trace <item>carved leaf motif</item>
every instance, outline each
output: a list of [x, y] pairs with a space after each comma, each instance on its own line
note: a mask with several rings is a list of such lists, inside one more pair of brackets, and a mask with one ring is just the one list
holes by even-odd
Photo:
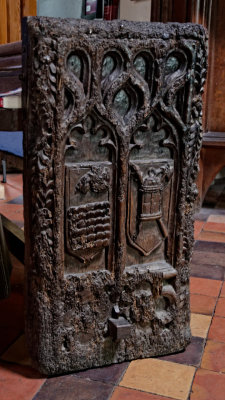
[[104, 167], [99, 167], [93, 166], [90, 171], [83, 176], [82, 177], [78, 182], [76, 186], [75, 191], [78, 191], [84, 194], [88, 193], [90, 191], [97, 193], [105, 192], [109, 187], [110, 180], [110, 176], [108, 168]]

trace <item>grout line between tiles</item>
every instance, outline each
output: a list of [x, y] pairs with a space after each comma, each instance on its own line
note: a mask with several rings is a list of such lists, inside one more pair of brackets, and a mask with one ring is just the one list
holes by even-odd
[[[124, 386], [120, 385], [122, 386], [117, 386], [125, 389], [133, 390], [137, 392], [141, 392], [147, 394], [158, 396], [161, 396], [162, 398], [174, 400], [180, 400], [180, 399], [168, 396], [166, 396], [153, 392], [148, 392], [140, 389], [132, 388], [125, 386]], [[161, 361], [163, 361], [162, 359]]]
[[[200, 367], [196, 367], [195, 370], [194, 375], [193, 373], [193, 378], [190, 386], [189, 393], [187, 399], [188, 400], [190, 400], [190, 397], [192, 393], [192, 389], [195, 377], [197, 372], [199, 368]], [[202, 354], [204, 351], [203, 349], [203, 351]]]
[[207, 331], [206, 337], [204, 338], [203, 347], [203, 351], [202, 351], [200, 360], [199, 365], [196, 369], [194, 374], [190, 389], [188, 399], [186, 400], [190, 400], [190, 398], [192, 393], [192, 389], [194, 381], [197, 371], [201, 368], [202, 360], [205, 350], [208, 339], [208, 336], [210, 328], [212, 324], [213, 319], [215, 315], [216, 306], [217, 306], [219, 300], [223, 285], [223, 281], [221, 281], [221, 285], [220, 289], [216, 298], [216, 300], [213, 311], [211, 317], [211, 321], [209, 327]]
[[202, 360], [204, 353], [207, 342], [209, 340], [208, 337], [209, 331], [211, 327], [213, 319], [215, 315], [216, 306], [217, 306], [219, 298], [220, 298], [220, 295], [222, 290], [223, 284], [221, 284], [221, 287], [215, 303], [214, 309], [212, 313], [212, 316], [210, 324], [208, 329], [207, 334], [205, 338], [204, 346], [203, 351], [201, 355], [200, 363], [198, 368], [201, 368]]
[[35, 400], [36, 397], [40, 391], [46, 383], [48, 378], [45, 379], [45, 380], [41, 385], [35, 394], [32, 398], [32, 399], [29, 400]]
[[123, 378], [125, 374], [126, 373], [129, 366], [131, 362], [130, 360], [129, 363], [122, 374], [121, 375], [120, 379], [119, 377], [115, 385], [117, 385], [117, 387]]

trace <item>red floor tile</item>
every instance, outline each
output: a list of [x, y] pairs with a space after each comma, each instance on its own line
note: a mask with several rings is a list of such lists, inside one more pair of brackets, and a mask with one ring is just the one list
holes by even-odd
[[201, 367], [201, 368], [219, 372], [225, 372], [225, 343], [215, 342], [217, 341], [208, 340], [205, 348], [202, 360]]
[[200, 221], [196, 220], [194, 223], [194, 237], [196, 240], [201, 231], [205, 223], [204, 221]]
[[225, 233], [225, 223], [218, 223], [212, 222], [208, 222], [204, 225], [204, 229], [202, 230], [206, 231], [217, 232]]
[[[4, 184], [5, 187], [13, 187], [21, 191], [22, 194], [23, 188], [23, 174], [21, 173], [19, 174], [7, 174], [7, 182], [5, 183]], [[2, 182], [2, 175], [0, 175], [0, 179]]]
[[203, 231], [199, 234], [198, 239], [198, 240], [211, 241], [220, 242], [225, 243], [225, 233], [221, 233], [205, 231]]
[[214, 317], [209, 331], [208, 338], [213, 340], [221, 342], [225, 342], [225, 318], [218, 317]]
[[223, 317], [225, 318], [225, 298], [220, 298], [218, 301], [216, 308], [215, 313], [216, 316]]
[[142, 392], [141, 391], [129, 389], [121, 387], [117, 387], [114, 392], [110, 400], [171, 400], [169, 398], [156, 395]]
[[21, 190], [18, 189], [9, 185], [5, 186], [4, 187], [4, 194], [5, 192], [4, 200], [0, 200], [0, 206], [5, 203], [12, 200], [12, 199], [16, 198], [21, 195]]
[[6, 363], [0, 363], [0, 400], [32, 400], [34, 396], [43, 384], [46, 381], [40, 375], [39, 373], [30, 368], [23, 367], [15, 365], [11, 365]]
[[199, 369], [196, 374], [192, 388], [192, 393], [189, 400], [224, 400], [225, 388], [225, 374], [222, 374], [210, 371]]
[[220, 297], [225, 297], [225, 283], [224, 281], [220, 295]]
[[215, 307], [216, 301], [216, 299], [217, 298], [208, 296], [196, 294], [191, 294], [190, 296], [190, 300], [191, 312], [196, 313], [204, 314], [208, 315], [212, 315], [213, 312]]
[[23, 211], [23, 205], [11, 204], [3, 203], [5, 204], [0, 204], [0, 213], [4, 215], [6, 217], [11, 220], [22, 221], [24, 220]]
[[219, 293], [222, 283], [221, 281], [213, 280], [209, 279], [205, 279], [193, 277], [191, 277], [190, 280], [190, 293], [195, 294], [199, 294], [214, 297], [218, 297]]
[[7, 176], [7, 181], [6, 185], [10, 185], [9, 184], [21, 190], [23, 186], [23, 174], [21, 173], [14, 174], [8, 173]]

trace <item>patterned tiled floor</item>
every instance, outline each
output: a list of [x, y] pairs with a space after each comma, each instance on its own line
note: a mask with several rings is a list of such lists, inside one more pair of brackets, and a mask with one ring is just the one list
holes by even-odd
[[[0, 400], [7, 400], [156, 400], [225, 400], [225, 285], [224, 281], [225, 265], [225, 195], [224, 188], [217, 184], [206, 198], [206, 206], [196, 215], [195, 230], [195, 236], [196, 242], [191, 267], [190, 289], [191, 293], [191, 316], [192, 342], [184, 352], [158, 358], [152, 358], [125, 363], [47, 379], [31, 368], [23, 334], [23, 266], [19, 261], [12, 257], [14, 267], [11, 282], [12, 290], [9, 298], [0, 301]], [[0, 202], [0, 212], [17, 223], [21, 228], [23, 224], [22, 193], [22, 181], [21, 176], [9, 175], [4, 193], [0, 191], [1, 197], [6, 196]]]

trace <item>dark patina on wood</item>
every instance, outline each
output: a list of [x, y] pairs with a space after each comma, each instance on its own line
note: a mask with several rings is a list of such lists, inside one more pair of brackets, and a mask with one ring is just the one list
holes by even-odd
[[24, 89], [25, 218], [27, 288], [26, 325], [27, 340], [34, 363], [43, 373], [54, 374], [183, 350], [190, 340], [189, 311], [189, 265], [193, 244], [193, 204], [197, 194], [195, 182], [197, 173], [201, 136], [202, 89], [206, 73], [206, 34], [202, 26], [190, 24], [133, 23], [120, 21], [106, 22], [92, 22], [31, 17], [24, 21], [23, 43]]

